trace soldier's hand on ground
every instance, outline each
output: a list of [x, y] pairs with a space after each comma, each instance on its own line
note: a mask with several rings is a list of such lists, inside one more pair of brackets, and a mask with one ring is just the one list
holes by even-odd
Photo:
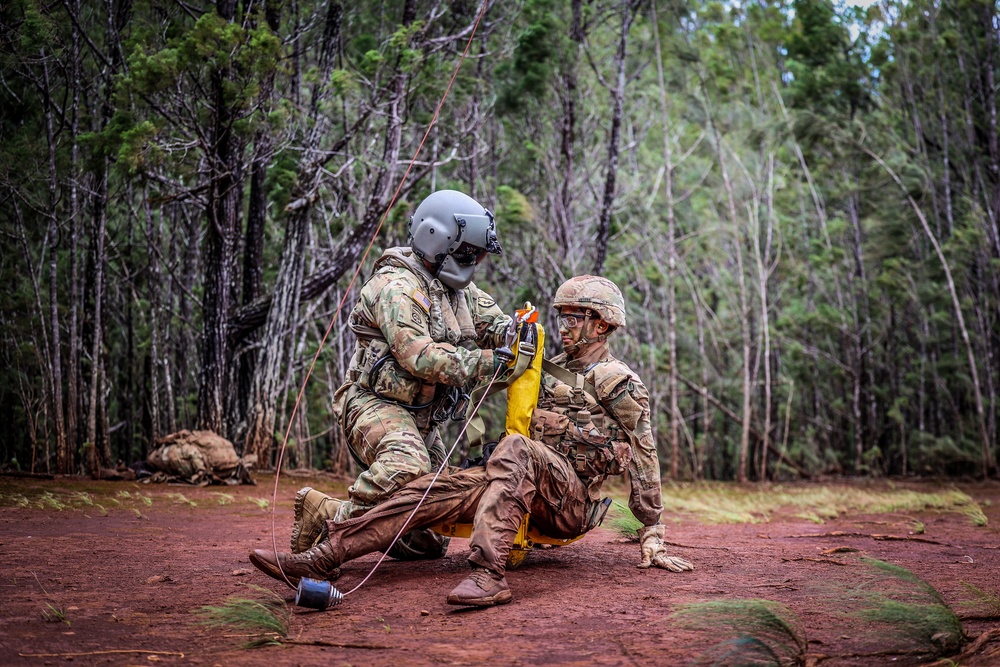
[[641, 560], [637, 567], [644, 569], [654, 566], [674, 572], [690, 571], [694, 569], [693, 564], [682, 558], [671, 556], [666, 553], [666, 547], [663, 542], [664, 528], [662, 524], [640, 528], [638, 532], [641, 550]]

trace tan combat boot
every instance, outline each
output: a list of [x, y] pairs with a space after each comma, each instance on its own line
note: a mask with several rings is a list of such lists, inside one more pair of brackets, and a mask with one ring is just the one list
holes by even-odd
[[447, 602], [453, 605], [490, 606], [509, 603], [512, 598], [512, 594], [504, 576], [478, 566], [472, 566], [472, 573], [449, 594]]
[[332, 581], [338, 578], [340, 574], [339, 563], [333, 553], [328, 540], [324, 540], [315, 546], [299, 554], [294, 554], [257, 549], [250, 553], [249, 559], [252, 564], [267, 575], [280, 581], [288, 580], [292, 585], [297, 585], [301, 577]]
[[296, 493], [294, 503], [294, 521], [290, 540], [291, 552], [295, 554], [303, 552], [314, 546], [326, 533], [325, 521], [334, 519], [342, 502], [310, 487], [304, 487]]

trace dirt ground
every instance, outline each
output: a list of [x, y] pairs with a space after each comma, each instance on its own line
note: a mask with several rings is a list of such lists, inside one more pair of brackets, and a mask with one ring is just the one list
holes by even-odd
[[[203, 626], [193, 609], [222, 603], [229, 596], [260, 597], [250, 584], [268, 587], [291, 601], [295, 593], [251, 568], [247, 551], [272, 544], [272, 511], [262, 501], [272, 496], [274, 476], [257, 474], [258, 487], [189, 487], [61, 479], [0, 478], [0, 665], [54, 665], [69, 662], [100, 665], [386, 665], [685, 665], [722, 637], [708, 630], [682, 630], [670, 615], [681, 603], [760, 597], [788, 605], [800, 619], [813, 654], [829, 655], [819, 665], [904, 665], [930, 662], [928, 655], [870, 655], [901, 648], [900, 643], [854, 613], [861, 585], [872, 576], [864, 557], [877, 558], [908, 568], [934, 586], [958, 613], [970, 638], [1000, 626], [1000, 619], [970, 601], [967, 583], [995, 593], [1000, 589], [1000, 483], [957, 484], [983, 507], [990, 525], [976, 528], [966, 515], [940, 512], [844, 516], [822, 524], [778, 514], [765, 523], [708, 525], [689, 519], [665, 522], [674, 553], [695, 562], [697, 570], [683, 574], [637, 569], [638, 546], [603, 528], [564, 548], [533, 551], [523, 566], [507, 575], [515, 596], [511, 605], [471, 611], [447, 605], [444, 598], [466, 574], [467, 540], [455, 539], [445, 559], [418, 563], [386, 561], [365, 586], [326, 613], [293, 607], [291, 639], [332, 645], [295, 644], [243, 650], [241, 631]], [[278, 548], [287, 549], [294, 491], [305, 484], [342, 493], [344, 485], [324, 478], [282, 475], [273, 517]], [[347, 564], [337, 587], [346, 592], [369, 573], [376, 555]], [[1000, 642], [992, 642], [964, 665], [1000, 665]], [[945, 485], [897, 482], [895, 486], [932, 491]], [[875, 534], [891, 534], [923, 540], [875, 540]], [[926, 525], [924, 535], [907, 534], [916, 520]], [[822, 555], [832, 547], [851, 547], [858, 551]], [[803, 537], [838, 531], [854, 535]]]

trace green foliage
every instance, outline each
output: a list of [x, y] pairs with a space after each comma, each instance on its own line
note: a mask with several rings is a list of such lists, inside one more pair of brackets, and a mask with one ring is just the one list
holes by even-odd
[[201, 617], [201, 623], [208, 626], [225, 629], [229, 628], [252, 632], [256, 635], [243, 648], [253, 648], [271, 645], [280, 645], [287, 636], [291, 619], [291, 611], [281, 597], [262, 587], [251, 585], [252, 589], [262, 594], [256, 598], [248, 598], [233, 596], [228, 598], [220, 605], [206, 605], [193, 612]]
[[806, 638], [798, 620], [788, 607], [776, 602], [760, 599], [740, 600], [723, 600], [679, 605], [671, 617], [680, 627], [707, 632], [724, 639], [707, 650], [698, 659], [698, 664], [722, 667], [751, 666], [767, 667], [801, 663], [807, 648]]
[[608, 515], [605, 520], [605, 525], [609, 528], [623, 537], [633, 541], [638, 541], [638, 532], [643, 526], [642, 522], [637, 519], [631, 511], [627, 504], [620, 501], [614, 500], [611, 505]]
[[532, 102], [541, 103], [549, 96], [550, 84], [556, 65], [556, 60], [560, 48], [569, 48], [560, 32], [563, 28], [549, 0], [533, 0], [526, 6], [525, 17], [526, 24], [517, 38], [513, 61], [501, 67], [499, 72], [509, 80], [498, 101], [498, 112], [509, 114], [521, 111]]
[[935, 589], [914, 573], [897, 565], [874, 559], [865, 558], [861, 561], [869, 566], [875, 575], [873, 579], [862, 584], [860, 590], [866, 608], [854, 613], [873, 625], [871, 632], [878, 634], [880, 644], [883, 648], [896, 650], [921, 649], [933, 654], [945, 655], [957, 652], [966, 641], [960, 620]]
[[963, 589], [973, 598], [973, 603], [985, 608], [989, 614], [995, 617], [1000, 617], [1000, 595], [995, 591], [985, 590], [977, 586], [964, 582], [961, 582]]
[[[582, 3], [578, 34], [572, 35], [572, 4], [547, 0], [496, 4], [459, 67], [475, 3], [444, 3], [433, 18], [419, 2], [412, 24], [403, 27], [402, 3], [276, 3], [269, 17], [238, 3], [233, 21], [213, 9], [138, 0], [113, 17], [106, 3], [83, 3], [79, 17], [67, 6], [15, 0], [0, 7], [0, 70], [0, 271], [8, 288], [0, 297], [0, 371], [0, 460], [11, 469], [54, 469], [53, 313], [59, 318], [62, 404], [67, 406], [71, 365], [78, 398], [91, 396], [95, 222], [106, 224], [101, 351], [106, 373], [98, 430], [112, 426], [110, 454], [70, 437], [70, 471], [91, 454], [133, 460], [152, 436], [151, 395], [159, 395], [159, 433], [197, 423], [203, 320], [212, 293], [207, 275], [214, 186], [232, 179], [235, 216], [226, 238], [227, 318], [245, 312], [240, 286], [258, 269], [265, 297], [279, 273], [287, 204], [300, 193], [308, 203], [307, 275], [353, 260], [359, 246], [345, 236], [386, 203], [422, 139], [456, 65], [459, 75], [407, 181], [406, 205], [393, 207], [374, 249], [406, 242], [406, 213], [432, 188], [470, 189], [496, 212], [505, 253], [484, 263], [475, 276], [504, 306], [529, 300], [543, 308], [562, 278], [597, 270], [616, 280], [628, 297], [630, 325], [611, 339], [613, 352], [643, 377], [655, 405], [654, 435], [662, 446], [669, 423], [662, 405], [668, 349], [667, 182], [663, 151], [670, 147], [673, 214], [678, 248], [676, 282], [678, 371], [736, 414], [742, 398], [743, 323], [751, 336], [752, 429], [764, 428], [763, 364], [773, 370], [771, 424], [787, 459], [769, 462], [768, 477], [794, 477], [792, 464], [818, 473], [900, 474], [947, 474], [981, 472], [983, 453], [971, 371], [942, 267], [907, 195], [924, 214], [951, 267], [985, 399], [998, 372], [993, 320], [1000, 267], [991, 212], [992, 161], [982, 66], [996, 55], [977, 4], [876, 3], [863, 12], [826, 0], [657, 7], [658, 26], [651, 26], [648, 2], [637, 10], [628, 38], [624, 113], [607, 259], [596, 269], [593, 239], [602, 207], [612, 107], [608, 92], [623, 14], [619, 3]], [[694, 392], [681, 393], [683, 474], [721, 480], [736, 474], [741, 428]], [[340, 321], [324, 350], [302, 407], [311, 435], [329, 429], [329, 398], [343, 378], [352, 340]], [[332, 315], [347, 278], [302, 304], [279, 374], [291, 379], [319, 346], [314, 320]], [[766, 521], [772, 513], [734, 499], [702, 509], [695, 498], [680, 507], [719, 521]], [[264, 205], [264, 256], [243, 276], [251, 193]], [[244, 419], [240, 379], [228, 382], [226, 430], [238, 441]], [[347, 465], [340, 438], [332, 432], [311, 442], [313, 460]], [[794, 501], [787, 510], [818, 522], [836, 514], [841, 503]], [[253, 337], [234, 343], [227, 365], [242, 366], [262, 349]], [[862, 148], [882, 157], [903, 179], [901, 192]], [[771, 356], [764, 357], [761, 297], [767, 295]], [[768, 254], [764, 295], [756, 273], [755, 249]], [[266, 166], [264, 186], [251, 177], [258, 156]]]
[[62, 607], [54, 605], [51, 603], [46, 603], [45, 607], [41, 612], [42, 619], [48, 622], [60, 622], [65, 623], [67, 627], [71, 627], [71, 623], [67, 616], [66, 610]]

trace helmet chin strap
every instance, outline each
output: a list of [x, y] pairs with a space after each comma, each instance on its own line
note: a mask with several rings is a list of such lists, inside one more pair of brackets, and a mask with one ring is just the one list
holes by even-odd
[[[608, 340], [608, 336], [610, 332], [599, 334], [592, 338], [588, 337], [581, 332], [581, 336], [579, 340], [568, 345], [564, 345], [564, 352], [571, 357], [577, 356], [584, 348], [593, 344], [599, 344]], [[587, 322], [597, 322], [597, 320], [592, 320], [588, 318]]]

